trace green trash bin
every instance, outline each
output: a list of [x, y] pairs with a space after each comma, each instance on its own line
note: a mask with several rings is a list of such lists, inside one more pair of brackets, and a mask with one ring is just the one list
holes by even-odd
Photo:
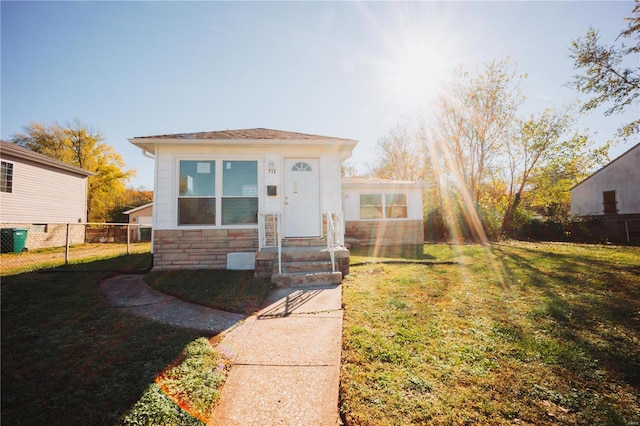
[[140, 241], [151, 241], [151, 228], [140, 228]]
[[24, 228], [3, 228], [0, 233], [1, 243], [1, 253], [7, 253], [12, 252], [19, 253], [25, 250], [26, 243], [28, 234], [28, 230]]

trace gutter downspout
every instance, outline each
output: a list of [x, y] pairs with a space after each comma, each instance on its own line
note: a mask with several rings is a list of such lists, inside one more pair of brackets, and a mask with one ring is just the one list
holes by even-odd
[[[151, 251], [150, 256], [151, 254], [150, 264], [146, 270], [147, 273], [153, 268], [154, 264], [154, 243], [155, 223], [156, 215], [154, 211], [151, 232]], [[142, 153], [144, 157], [148, 158], [155, 161], [156, 158], [154, 154], [150, 152], [143, 148], [141, 148]], [[153, 208], [155, 211], [155, 207], [157, 204], [155, 199], [156, 197], [155, 182], [157, 171], [154, 166], [154, 179]]]

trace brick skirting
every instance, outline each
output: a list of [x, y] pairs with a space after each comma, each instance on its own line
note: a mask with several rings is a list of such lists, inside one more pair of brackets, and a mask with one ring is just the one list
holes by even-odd
[[258, 229], [204, 229], [166, 230], [154, 230], [154, 267], [161, 269], [227, 269], [227, 254], [235, 252], [256, 252], [258, 248]]
[[345, 221], [345, 238], [358, 240], [359, 244], [363, 246], [376, 245], [423, 244], [424, 242], [423, 220], [380, 220], [376, 221]]

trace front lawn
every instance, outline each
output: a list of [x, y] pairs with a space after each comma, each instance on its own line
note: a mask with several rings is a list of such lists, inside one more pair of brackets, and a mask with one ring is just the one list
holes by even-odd
[[145, 276], [145, 281], [158, 290], [185, 300], [205, 306], [226, 311], [249, 315], [258, 311], [272, 286], [270, 279], [257, 279], [253, 277], [254, 271], [214, 270], [200, 269], [202, 270], [177, 270], [153, 271]]
[[421, 258], [454, 261], [458, 264], [406, 265], [367, 264], [352, 267], [350, 276], [343, 281], [345, 313], [343, 337], [343, 360], [340, 390], [342, 415], [347, 425], [459, 424], [553, 424], [608, 425], [639, 424], [640, 417], [640, 248], [559, 244], [509, 243], [485, 247], [467, 246], [425, 245]]
[[[139, 269], [148, 265], [148, 254], [126, 256], [107, 260], [66, 266], [63, 271], [34, 272], [2, 277], [2, 343], [1, 347], [2, 371], [2, 424], [41, 425], [202, 424], [218, 398], [217, 388], [225, 378], [227, 363], [209, 342], [193, 332], [129, 314], [108, 304], [97, 284], [114, 273], [109, 271]], [[229, 282], [242, 284], [241, 273], [234, 279], [229, 279], [229, 274], [209, 273], [206, 285], [218, 287], [221, 294], [232, 293], [245, 300], [252, 300], [249, 310], [263, 301], [245, 295], [255, 293], [248, 288], [224, 290]], [[194, 281], [200, 278], [186, 272]]]

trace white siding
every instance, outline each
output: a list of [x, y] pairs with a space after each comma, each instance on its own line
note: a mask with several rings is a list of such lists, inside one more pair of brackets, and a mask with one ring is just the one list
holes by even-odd
[[616, 191], [616, 197], [618, 214], [640, 214], [640, 143], [620, 157], [575, 187], [571, 191], [571, 214], [576, 216], [597, 215], [604, 215], [603, 196], [603, 191]]
[[[177, 184], [178, 178], [177, 161], [182, 158], [187, 159], [201, 158], [240, 159], [258, 160], [259, 186], [259, 208], [261, 212], [281, 212], [283, 207], [283, 171], [284, 158], [320, 158], [320, 176], [321, 208], [323, 212], [329, 210], [341, 210], [340, 174], [341, 164], [338, 149], [332, 146], [257, 145], [231, 146], [220, 146], [204, 145], [161, 145], [156, 151], [156, 183], [154, 203], [157, 207], [154, 211], [155, 229], [171, 230], [187, 228], [177, 226]], [[266, 196], [266, 185], [275, 185], [277, 189], [277, 196]], [[269, 171], [269, 163], [273, 163], [274, 172]]]
[[13, 163], [13, 188], [12, 193], [0, 193], [0, 222], [5, 223], [37, 223], [66, 222], [74, 223], [86, 221], [87, 178], [47, 166], [31, 164], [12, 157], [6, 157], [1, 160]]
[[[343, 205], [345, 221], [360, 221], [360, 194], [407, 194], [407, 220], [423, 220], [422, 192], [422, 188], [416, 185], [399, 185], [370, 183], [366, 184], [362, 183], [357, 185], [353, 184], [344, 185], [342, 189]], [[403, 220], [401, 219], [391, 219], [394, 220]]]

